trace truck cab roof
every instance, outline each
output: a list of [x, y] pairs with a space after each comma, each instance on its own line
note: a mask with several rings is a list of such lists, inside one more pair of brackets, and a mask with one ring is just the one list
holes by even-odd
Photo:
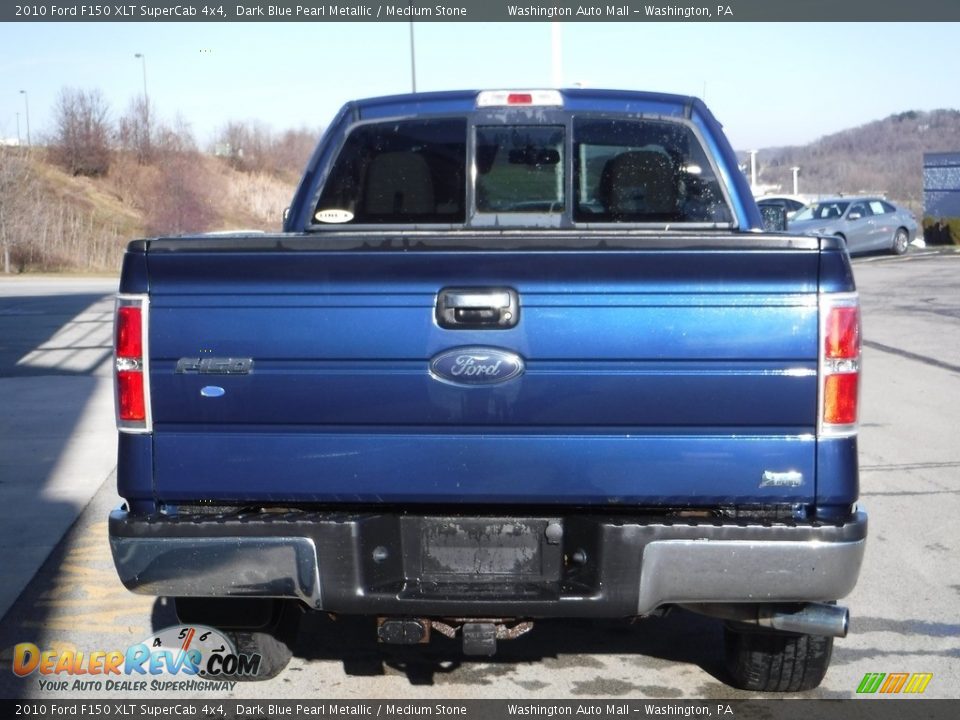
[[336, 232], [366, 227], [375, 230], [542, 229], [606, 227], [669, 230], [681, 228], [757, 230], [762, 224], [733, 152], [716, 120], [700, 99], [689, 96], [632, 91], [573, 88], [569, 89], [467, 90], [396, 95], [363, 99], [347, 103], [327, 131], [305, 174], [284, 229], [289, 232]]
[[[638, 91], [575, 88], [548, 91], [558, 94], [563, 103], [560, 109], [575, 111], [635, 113], [683, 117], [690, 117], [694, 113], [712, 116], [704, 103], [696, 97], [673, 94]], [[540, 90], [482, 90], [476, 89], [402, 94], [374, 97], [352, 101], [348, 106], [354, 106], [361, 119], [396, 116], [471, 112], [478, 109], [478, 98], [487, 93], [502, 92], [517, 95], [545, 92]]]

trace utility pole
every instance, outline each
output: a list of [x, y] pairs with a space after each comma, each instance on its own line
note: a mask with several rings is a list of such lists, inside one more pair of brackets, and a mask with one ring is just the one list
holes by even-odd
[[756, 190], [757, 181], [756, 166], [756, 156], [759, 150], [749, 150], [751, 166], [751, 189], [755, 194]]
[[793, 194], [796, 195], [798, 194], [798, 178], [800, 167], [798, 166], [791, 167], [793, 175]]

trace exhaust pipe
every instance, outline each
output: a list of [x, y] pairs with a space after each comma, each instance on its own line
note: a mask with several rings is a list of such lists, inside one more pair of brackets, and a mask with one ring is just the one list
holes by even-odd
[[775, 608], [760, 608], [758, 614], [758, 624], [778, 630], [806, 634], [845, 638], [849, 628], [849, 610], [845, 607], [820, 603], [810, 603], [794, 611], [785, 611]]
[[845, 607], [823, 603], [806, 603], [790, 605], [762, 605], [742, 604], [716, 605], [686, 604], [681, 606], [697, 613], [726, 620], [759, 626], [785, 632], [842, 638], [846, 637], [849, 627], [849, 610]]

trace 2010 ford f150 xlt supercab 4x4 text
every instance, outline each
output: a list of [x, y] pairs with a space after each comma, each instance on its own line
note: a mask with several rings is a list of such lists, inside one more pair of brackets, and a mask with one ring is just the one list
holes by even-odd
[[426, 643], [433, 632], [461, 638], [465, 654], [487, 654], [544, 618], [636, 618], [680, 607], [724, 620], [730, 681], [747, 689], [793, 691], [816, 687], [828, 668], [834, 637], [845, 636], [849, 612], [836, 604], [856, 583], [866, 538], [866, 515], [858, 509], [857, 421], [860, 351], [859, 311], [849, 258], [839, 239], [768, 234], [720, 125], [699, 99], [661, 94], [574, 89], [428, 93], [349, 102], [335, 118], [310, 160], [279, 233], [159, 238], [132, 242], [125, 256], [116, 313], [119, 508], [109, 518], [110, 543], [121, 580], [134, 592], [174, 597], [180, 621], [222, 627], [240, 648], [260, 652], [262, 678], [283, 669], [298, 615], [307, 611], [374, 617], [383, 643]]

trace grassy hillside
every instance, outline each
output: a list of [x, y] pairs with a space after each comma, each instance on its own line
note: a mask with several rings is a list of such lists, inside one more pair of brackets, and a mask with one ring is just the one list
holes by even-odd
[[0, 273], [8, 262], [11, 272], [48, 271], [117, 272], [124, 247], [129, 240], [142, 236], [236, 229], [279, 230], [283, 211], [293, 194], [294, 182], [271, 174], [239, 171], [223, 160], [195, 152], [166, 153], [151, 164], [138, 164], [130, 154], [113, 153], [107, 174], [96, 177], [74, 176], [53, 162], [43, 148], [1, 148], [0, 159]]
[[[960, 111], [942, 109], [928, 112], [912, 111], [899, 114], [823, 137], [807, 145], [764, 149], [758, 152], [758, 182], [765, 184], [779, 184], [786, 193], [793, 189], [791, 167], [800, 166], [799, 190], [805, 193], [885, 193], [890, 199], [904, 203], [919, 214], [922, 208], [923, 192], [923, 154], [931, 152], [960, 152]], [[749, 163], [749, 157], [741, 153], [744, 162]]]

